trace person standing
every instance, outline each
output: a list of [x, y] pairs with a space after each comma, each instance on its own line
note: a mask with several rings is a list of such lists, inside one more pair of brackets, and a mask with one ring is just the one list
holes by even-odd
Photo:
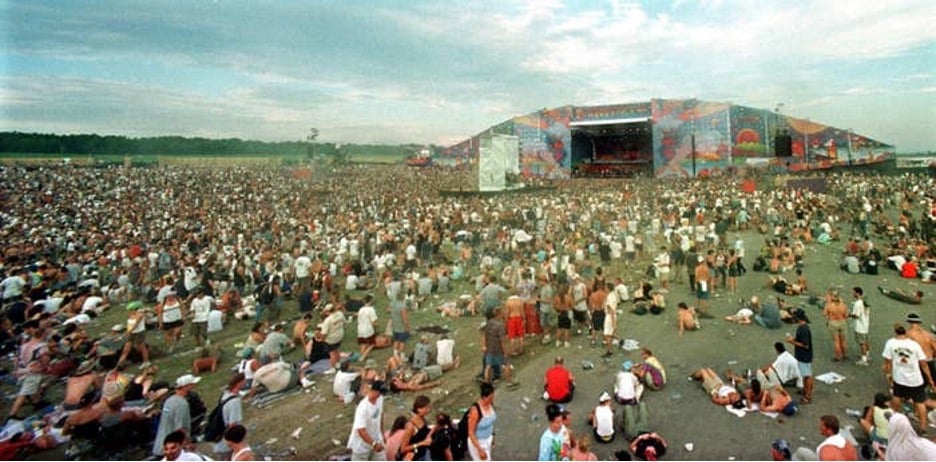
[[540, 285], [538, 289], [537, 307], [539, 312], [540, 324], [543, 330], [544, 336], [542, 340], [542, 344], [548, 344], [551, 340], [551, 336], [553, 309], [553, 302], [555, 295], [555, 291], [553, 286], [547, 275], [540, 276]]
[[478, 461], [491, 460], [491, 452], [493, 447], [494, 431], [494, 425], [497, 418], [497, 414], [493, 404], [495, 390], [492, 384], [485, 382], [480, 385], [480, 399], [473, 405], [468, 414], [468, 451], [472, 461]]
[[564, 414], [561, 406], [552, 403], [546, 406], [546, 413], [548, 420], [548, 425], [541, 436], [537, 461], [556, 461], [568, 459], [568, 448], [565, 444], [565, 435], [563, 431]]
[[705, 259], [701, 254], [696, 257], [697, 263], [694, 270], [695, 291], [697, 298], [699, 312], [703, 315], [707, 313], [707, 301], [710, 297], [710, 289], [709, 285], [711, 280], [711, 275], [709, 266]]
[[360, 401], [356, 409], [351, 433], [348, 440], [347, 446], [352, 452], [351, 459], [356, 461], [379, 460], [387, 460], [383, 436], [383, 406], [384, 400], [383, 395], [385, 388], [384, 381], [377, 380], [373, 382], [365, 398]]
[[827, 325], [833, 341], [834, 353], [833, 362], [838, 362], [847, 359], [845, 334], [846, 328], [846, 322], [848, 315], [848, 310], [839, 293], [831, 291], [827, 295], [826, 302], [823, 311], [823, 315], [827, 320]]
[[427, 417], [431, 411], [431, 401], [426, 395], [420, 395], [415, 398], [412, 409], [413, 415], [406, 425], [399, 450], [399, 455], [406, 460], [416, 460], [418, 461], [429, 460], [433, 429], [430, 425]]
[[246, 428], [242, 425], [238, 423], [231, 426], [225, 430], [224, 437], [224, 442], [230, 450], [231, 458], [225, 460], [238, 461], [250, 461], [255, 460], [253, 451], [246, 441]]
[[[239, 392], [243, 387], [246, 382], [245, 373], [238, 372], [232, 375], [228, 382], [228, 385], [220, 397], [219, 403], [222, 403], [222, 417], [226, 431], [231, 429], [233, 426], [238, 425], [243, 421], [243, 412], [242, 403]], [[213, 449], [217, 460], [239, 460], [232, 457], [232, 451], [236, 451], [230, 445], [226, 443], [226, 439], [224, 437], [216, 443]]]
[[619, 303], [619, 296], [618, 292], [614, 290], [614, 286], [610, 283], [607, 284], [608, 295], [605, 300], [603, 308], [605, 313], [603, 327], [603, 333], [604, 343], [606, 351], [603, 357], [610, 357], [613, 355], [612, 346], [612, 341], [616, 335], [617, 331], [617, 307]]
[[190, 332], [194, 338], [197, 346], [210, 345], [207, 337], [208, 325], [208, 318], [211, 310], [215, 305], [214, 298], [206, 294], [204, 289], [200, 286], [194, 289], [194, 297], [190, 303], [191, 312], [192, 318], [190, 328]]
[[152, 451], [154, 456], [163, 457], [163, 442], [169, 434], [180, 430], [186, 435], [191, 435], [191, 416], [187, 397], [201, 379], [188, 373], [176, 379], [174, 392], [163, 404], [156, 436], [153, 443]]
[[506, 338], [506, 327], [502, 319], [502, 309], [498, 307], [491, 312], [491, 316], [484, 325], [481, 341], [481, 346], [484, 357], [484, 366], [483, 377], [484, 381], [490, 383], [492, 380], [499, 379], [502, 373], [510, 386], [515, 386], [518, 384], [513, 380], [511, 367], [506, 361], [506, 353], [507, 349]]
[[936, 388], [927, 363], [928, 358], [920, 345], [908, 337], [904, 326], [898, 323], [894, 329], [895, 336], [886, 342], [882, 356], [886, 361], [884, 365], [884, 371], [888, 380], [892, 387], [894, 397], [900, 400], [908, 400], [913, 401], [919, 420], [921, 428], [926, 428], [927, 423], [926, 402], [927, 398], [926, 391], [927, 385]]
[[906, 318], [909, 328], [907, 331], [907, 336], [919, 344], [928, 359], [926, 363], [932, 377], [936, 378], [936, 337], [932, 333], [925, 330], [921, 327], [921, 319], [917, 313], [910, 313]]
[[406, 343], [410, 336], [410, 329], [408, 313], [403, 299], [404, 297], [403, 290], [395, 291], [390, 303], [390, 309], [391, 325], [393, 341], [393, 355], [399, 359], [403, 360], [406, 356]]
[[141, 355], [143, 366], [149, 365], [149, 350], [146, 341], [146, 315], [142, 309], [142, 303], [139, 301], [134, 301], [127, 304], [126, 308], [129, 312], [126, 324], [126, 334], [128, 337], [128, 341], [124, 344], [122, 352], [117, 364], [118, 367], [124, 363], [130, 354], [131, 349], [136, 349]]
[[863, 295], [863, 289], [857, 285], [853, 289], [853, 301], [849, 317], [855, 320], [853, 326], [856, 342], [858, 345], [861, 353], [861, 357], [855, 364], [862, 366], [868, 366], [870, 363], [870, 357], [869, 353], [870, 349], [869, 331], [870, 323], [870, 307], [865, 303]]
[[813, 347], [811, 331], [808, 318], [805, 313], [801, 308], [796, 308], [793, 312], [794, 319], [797, 321], [798, 325], [795, 335], [787, 334], [786, 341], [794, 345], [794, 356], [797, 362], [801, 376], [803, 380], [803, 395], [800, 401], [802, 405], [811, 403], [814, 380], [812, 371], [813, 351]]
[[374, 347], [376, 340], [376, 330], [378, 318], [375, 308], [372, 306], [373, 300], [372, 295], [368, 294], [363, 298], [364, 305], [358, 310], [357, 317], [357, 340], [360, 347], [360, 356], [359, 361], [364, 361], [369, 353]]

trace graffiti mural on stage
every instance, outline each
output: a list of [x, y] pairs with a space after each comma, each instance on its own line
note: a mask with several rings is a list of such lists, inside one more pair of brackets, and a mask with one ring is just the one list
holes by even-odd
[[513, 119], [514, 135], [519, 136], [520, 150], [520, 167], [521, 175], [525, 177], [568, 178], [571, 166], [571, 134], [569, 127], [571, 112], [571, 108], [567, 106], [550, 110], [540, 111]]
[[[725, 169], [730, 163], [731, 142], [729, 135], [728, 104], [705, 102], [694, 100], [652, 100], [653, 145], [655, 176], [703, 176]], [[695, 145], [695, 161], [693, 164], [693, 137]]]
[[[525, 177], [569, 178], [572, 166], [572, 122], [603, 121], [613, 124], [617, 121], [650, 117], [651, 122], [654, 175], [658, 177], [733, 174], [746, 169], [771, 168], [794, 170], [810, 170], [882, 162], [894, 157], [895, 147], [846, 130], [765, 110], [725, 103], [700, 101], [695, 99], [676, 100], [654, 99], [647, 103], [598, 106], [567, 106], [542, 110], [507, 120], [443, 151], [440, 156], [443, 164], [472, 167], [477, 165], [480, 134], [501, 134], [518, 136], [520, 146], [519, 158], [521, 175]], [[778, 133], [788, 133], [791, 138], [792, 157], [776, 157], [775, 139]]]

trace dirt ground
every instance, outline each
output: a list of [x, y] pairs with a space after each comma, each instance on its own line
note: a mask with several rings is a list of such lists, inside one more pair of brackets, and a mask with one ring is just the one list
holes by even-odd
[[[832, 344], [819, 308], [806, 306], [807, 296], [789, 300], [804, 307], [811, 318], [815, 349], [814, 374], [834, 371], [847, 377], [844, 382], [830, 386], [816, 381], [813, 404], [802, 406], [796, 416], [772, 419], [756, 413], [740, 418], [712, 404], [696, 382], [686, 381], [690, 371], [706, 365], [722, 373], [727, 368], [739, 371], [768, 364], [774, 359], [773, 343], [796, 329], [792, 324], [776, 331], [727, 323], [720, 318], [737, 310], [739, 298], [759, 294], [763, 300], [773, 299], [774, 293], [765, 287], [766, 273], [749, 272], [739, 279], [739, 293], [730, 295], [718, 289], [722, 296], [710, 300], [710, 311], [716, 318], [703, 321], [701, 330], [679, 337], [674, 323], [676, 302], [690, 300], [685, 282], [674, 285], [668, 299], [669, 310], [661, 316], [624, 314], [619, 323], [622, 338], [633, 338], [654, 351], [666, 367], [669, 381], [661, 392], [646, 392], [644, 399], [650, 409], [650, 427], [665, 437], [669, 444], [666, 460], [756, 460], [770, 458], [769, 445], [774, 439], [785, 438], [794, 446], [815, 447], [822, 439], [818, 431], [818, 418], [825, 414], [838, 415], [844, 425], [854, 425], [860, 441], [864, 436], [856, 420], [845, 413], [846, 408], [861, 409], [872, 401], [873, 394], [887, 387], [881, 369], [880, 353], [884, 342], [891, 336], [893, 323], [902, 321], [908, 313], [921, 309], [885, 298], [876, 291], [877, 285], [917, 289], [886, 268], [880, 276], [850, 275], [838, 269], [841, 244], [825, 247], [813, 246], [807, 251], [805, 271], [813, 292], [820, 294], [830, 286], [843, 286], [847, 295], [853, 285], [863, 286], [872, 309], [872, 366], [860, 367], [851, 361], [832, 363]], [[601, 360], [602, 349], [590, 347], [587, 336], [575, 337], [569, 349], [528, 341], [527, 353], [513, 362], [521, 385], [514, 390], [499, 386], [495, 402], [498, 413], [494, 458], [502, 460], [536, 460], [540, 436], [545, 428], [542, 375], [559, 352], [578, 379], [575, 399], [567, 406], [572, 412], [574, 433], [590, 432], [586, 419], [602, 390], [612, 390], [614, 375], [625, 359], [639, 360], [639, 353], [620, 350], [609, 360]], [[296, 396], [261, 410], [251, 407], [245, 412], [253, 444], [278, 439], [260, 449], [283, 458], [288, 446], [296, 447], [296, 459], [321, 459], [343, 453], [353, 417], [354, 405], [344, 405], [330, 398], [330, 383], [326, 377], [309, 393]], [[414, 316], [414, 326], [434, 324], [452, 328], [456, 337], [456, 352], [463, 357], [462, 367], [445, 375], [443, 386], [425, 393], [433, 400], [433, 412], [446, 412], [456, 418], [478, 395], [474, 377], [480, 367], [479, 336], [477, 328], [482, 318], [440, 319], [436, 313], [423, 311]], [[398, 415], [407, 415], [415, 394], [388, 395], [384, 409], [386, 426]], [[614, 451], [627, 445], [620, 434], [611, 444], [592, 446], [601, 460], [612, 459]], [[764, 236], [744, 233], [749, 268]], [[638, 278], [643, 264], [631, 267], [615, 266], [607, 275], [623, 275], [629, 282]], [[857, 348], [849, 332], [849, 357], [857, 360]], [[305, 428], [298, 441], [288, 435], [299, 426]], [[583, 360], [593, 361], [595, 368], [587, 371], [580, 366]], [[931, 313], [921, 312], [926, 327], [933, 321]], [[380, 360], [387, 358], [389, 351], [378, 351], [374, 356]], [[453, 298], [463, 292], [457, 291], [438, 300]], [[325, 402], [313, 402], [317, 396], [329, 397]], [[691, 442], [695, 447], [690, 453], [684, 445]], [[620, 423], [620, 408], [616, 406], [616, 419]]]

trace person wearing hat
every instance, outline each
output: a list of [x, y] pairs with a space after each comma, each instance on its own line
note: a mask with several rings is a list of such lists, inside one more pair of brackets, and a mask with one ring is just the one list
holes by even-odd
[[168, 434], [177, 431], [182, 431], [187, 435], [191, 435], [191, 423], [190, 408], [187, 400], [187, 396], [201, 379], [191, 374], [186, 374], [177, 378], [175, 382], [175, 391], [163, 404], [156, 436], [153, 443], [152, 454], [162, 458], [164, 449], [163, 444]]
[[774, 441], [771, 445], [771, 454], [772, 460], [777, 461], [787, 461], [791, 460], [792, 456], [791, 450], [787, 441], [783, 439], [779, 439]]
[[135, 349], [142, 357], [142, 362], [141, 369], [149, 365], [149, 350], [146, 341], [146, 315], [142, 307], [142, 302], [138, 301], [134, 301], [127, 304], [128, 318], [126, 325], [126, 333], [128, 337], [127, 343], [123, 346], [123, 350], [117, 364], [119, 368], [126, 360], [130, 353], [131, 349]]
[[605, 391], [598, 397], [599, 404], [591, 412], [589, 416], [589, 421], [593, 429], [594, 436], [598, 442], [607, 443], [613, 441], [615, 435], [614, 428], [614, 412], [611, 406], [611, 395]]
[[[909, 400], [914, 403], [921, 428], [926, 428], [927, 422], [926, 402], [927, 398], [927, 386], [936, 389], [936, 385], [927, 362], [928, 358], [920, 344], [910, 338], [904, 326], [898, 323], [894, 328], [894, 336], [885, 343], [882, 356], [885, 360], [884, 369], [888, 382], [892, 385], [893, 395], [898, 402]], [[913, 312], [906, 320], [912, 325], [920, 319]]]
[[812, 369], [813, 353], [813, 345], [809, 320], [802, 308], [794, 308], [792, 311], [793, 318], [797, 321], [798, 325], [795, 335], [786, 334], [786, 341], [794, 346], [794, 353], [803, 382], [803, 395], [799, 402], [802, 404], [811, 404], [814, 381]]
[[907, 330], [907, 336], [919, 344], [927, 357], [926, 364], [931, 376], [936, 380], [936, 336], [932, 333], [922, 328], [921, 324], [922, 320], [917, 313], [910, 313], [906, 319], [909, 327]]
[[352, 451], [351, 460], [359, 461], [372, 460], [386, 460], [385, 443], [383, 439], [383, 406], [384, 400], [383, 395], [386, 391], [386, 387], [383, 381], [376, 380], [371, 385], [365, 398], [360, 401], [356, 408], [351, 432], [346, 447]]

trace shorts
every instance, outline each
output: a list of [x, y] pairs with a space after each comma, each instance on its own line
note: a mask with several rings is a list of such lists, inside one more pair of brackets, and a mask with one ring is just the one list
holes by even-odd
[[724, 382], [718, 377], [713, 375], [706, 377], [702, 384], [703, 388], [710, 397], [716, 392], [723, 386], [724, 386]]
[[607, 337], [613, 336], [615, 334], [614, 330], [614, 325], [613, 320], [605, 315], [603, 326], [603, 335]]
[[669, 282], [670, 280], [670, 274], [669, 267], [662, 267], [657, 273], [658, 277], [661, 282]]
[[813, 376], [812, 370], [811, 363], [807, 363], [799, 361], [797, 363], [800, 374], [800, 376], [804, 378]]
[[431, 365], [424, 368], [423, 367], [423, 371], [426, 372], [429, 381], [433, 381], [442, 377], [443, 373], [442, 367], [439, 365]]
[[709, 292], [706, 290], [697, 290], [696, 296], [697, 295], [697, 300], [708, 300], [709, 298]]
[[145, 344], [146, 337], [145, 332], [133, 333], [130, 334], [128, 340], [131, 345], [140, 345]]
[[586, 310], [573, 310], [573, 314], [574, 320], [578, 323], [584, 323], [588, 321], [588, 311]]
[[572, 322], [568, 311], [561, 311], [558, 315], [557, 325], [558, 329], [570, 329], [572, 325]]
[[524, 337], [524, 329], [523, 318], [515, 316], [513, 317], [508, 317], [506, 325], [507, 337], [511, 339], [520, 338]]
[[485, 366], [491, 367], [492, 371], [492, 377], [497, 378], [501, 377], [501, 369], [506, 363], [504, 355], [494, 354], [485, 354], [484, 359]]
[[410, 333], [408, 332], [393, 332], [393, 341], [396, 342], [402, 343], [406, 343], [410, 337]]
[[846, 322], [843, 320], [829, 320], [828, 323], [828, 327], [830, 334], [834, 336], [839, 335], [844, 336], [846, 329]]
[[374, 345], [376, 342], [376, 334], [375, 334], [368, 337], [358, 337], [356, 342], [360, 345]]
[[924, 383], [918, 386], [914, 387], [905, 386], [894, 382], [893, 387], [893, 395], [900, 398], [910, 400], [917, 404], [925, 403], [927, 398], [926, 391], [927, 385]]
[[604, 311], [591, 311], [592, 330], [597, 331], [603, 331], [604, 327], [605, 315]]
[[18, 392], [18, 396], [32, 396], [39, 393], [44, 376], [41, 374], [27, 374], [19, 379], [19, 383], [20, 387]]
[[545, 329], [551, 327], [552, 323], [552, 309], [547, 310], [540, 310], [539, 315], [540, 325]]
[[184, 322], [185, 321], [179, 320], [175, 321], [169, 322], [164, 322], [163, 325], [162, 330], [167, 331], [175, 329], [183, 326]]
[[854, 335], [856, 341], [859, 345], [862, 344], [869, 344], [870, 342], [870, 337], [868, 333], [861, 333], [855, 332]]
[[340, 350], [341, 342], [339, 341], [340, 342], [332, 343], [326, 343], [326, 349], [329, 353]]
[[207, 337], [207, 328], [208, 322], [192, 322], [190, 326], [190, 331], [191, 335], [198, 337]]

